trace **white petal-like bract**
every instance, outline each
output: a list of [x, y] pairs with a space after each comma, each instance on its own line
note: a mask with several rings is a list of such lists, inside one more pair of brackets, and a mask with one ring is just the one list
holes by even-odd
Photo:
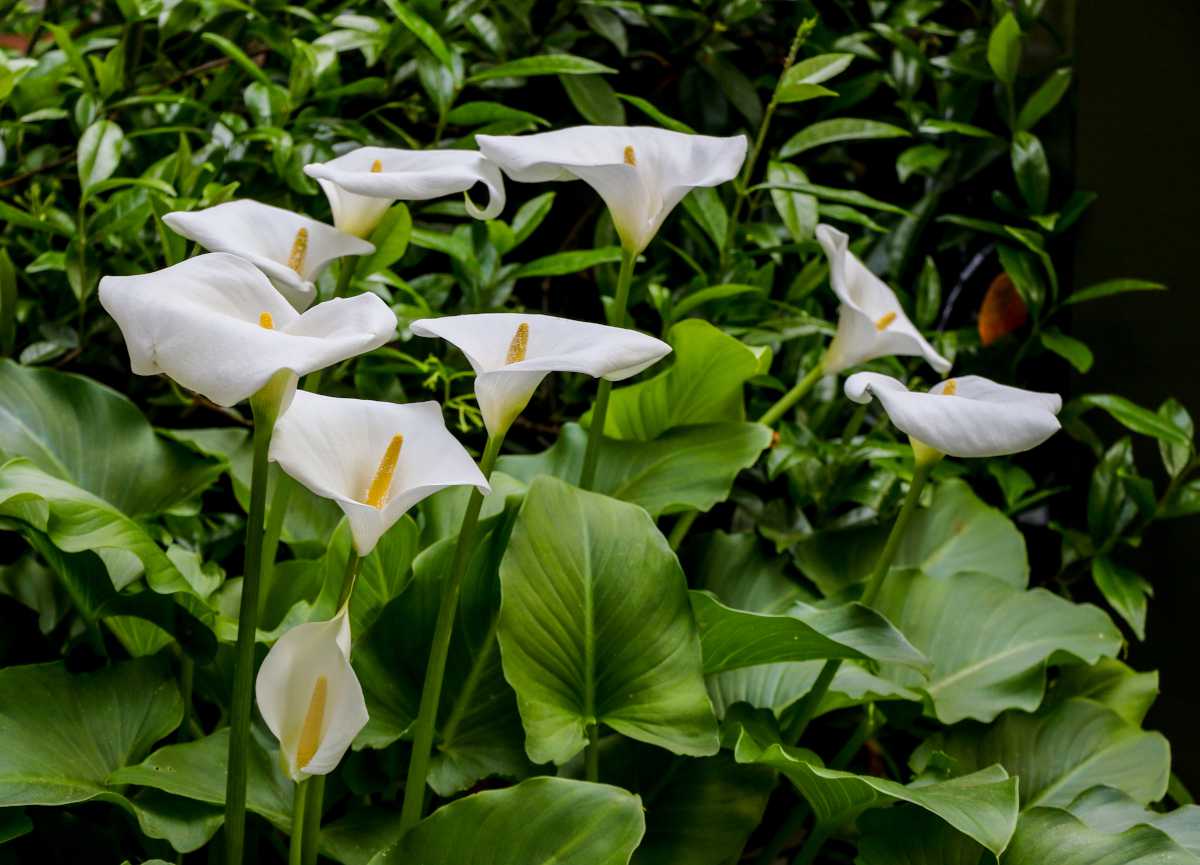
[[505, 201], [503, 179], [498, 167], [475, 150], [411, 150], [368, 146], [355, 149], [327, 162], [307, 165], [304, 173], [317, 180], [329, 200], [335, 225], [343, 231], [362, 237], [369, 236], [394, 201], [422, 201], [459, 193], [467, 193], [477, 183], [483, 183], [487, 189], [488, 203], [480, 208], [466, 195], [466, 208], [477, 219], [493, 219], [502, 211]]
[[[486, 493], [489, 484], [466, 450], [445, 427], [440, 405], [435, 402], [400, 404], [325, 396], [299, 391], [276, 423], [268, 457], [287, 473], [317, 495], [334, 500], [347, 516], [355, 548], [360, 556], [369, 554], [383, 534], [419, 501], [448, 486], [471, 485]], [[402, 437], [384, 485], [379, 507], [366, 502], [387, 450], [397, 436]]]
[[350, 662], [350, 637], [348, 612], [345, 607], [330, 621], [301, 624], [288, 630], [269, 651], [259, 670], [256, 681], [256, 700], [264, 721], [278, 740], [289, 776], [298, 782], [309, 776], [327, 774], [335, 769], [357, 735], [369, 720], [363, 691]]
[[[410, 328], [415, 335], [443, 338], [463, 351], [476, 374], [475, 392], [488, 431], [494, 435], [503, 433], [521, 412], [544, 377], [551, 372], [576, 372], [614, 381], [630, 378], [653, 364], [672, 351], [667, 343], [638, 331], [538, 314], [495, 313], [452, 316], [414, 321]], [[521, 326], [525, 326], [520, 359], [510, 360], [510, 350]]]
[[938, 373], [945, 374], [951, 367], [950, 361], [938, 354], [907, 317], [894, 292], [849, 251], [847, 235], [828, 225], [818, 225], [815, 234], [829, 261], [831, 285], [840, 302], [837, 332], [826, 353], [824, 367], [825, 373], [834, 374], [876, 358], [893, 355], [922, 356]]
[[176, 233], [197, 243], [209, 251], [230, 253], [246, 259], [257, 266], [298, 311], [306, 309], [316, 297], [315, 282], [331, 261], [342, 256], [371, 254], [375, 248], [369, 242], [301, 214], [248, 199], [238, 199], [196, 211], [167, 213], [162, 220]]
[[164, 373], [184, 387], [196, 391], [219, 405], [230, 406], [255, 394], [280, 370], [290, 370], [299, 377], [382, 346], [395, 335], [395, 315], [379, 297], [369, 293], [331, 300], [298, 313], [273, 286], [269, 279], [248, 260], [226, 253], [206, 253], [153, 273], [131, 276], [105, 276], [99, 283], [100, 304], [116, 321], [125, 339], [133, 372], [142, 375]]
[[508, 176], [519, 182], [541, 182], [580, 179], [592, 186], [607, 204], [625, 249], [635, 253], [645, 249], [674, 207], [694, 188], [715, 186], [734, 178], [743, 166], [747, 147], [746, 136], [716, 137], [683, 133], [651, 127], [579, 126], [555, 131], [517, 136], [476, 136], [482, 154], [500, 165]]
[[871, 372], [861, 372], [848, 377], [844, 386], [847, 397], [863, 405], [878, 398], [894, 425], [913, 439], [943, 454], [958, 457], [990, 457], [1021, 452], [1039, 445], [1061, 428], [1056, 416], [1063, 404], [1058, 394], [1035, 392], [1003, 385], [978, 376], [947, 379], [925, 393], [910, 391], [896, 378]]

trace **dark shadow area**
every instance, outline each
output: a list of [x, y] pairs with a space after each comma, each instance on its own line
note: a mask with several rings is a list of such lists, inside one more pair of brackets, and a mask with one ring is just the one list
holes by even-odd
[[[1133, 6], [1123, 0], [1084, 0], [1077, 5], [1074, 37], [1078, 80], [1075, 167], [1079, 187], [1100, 193], [1100, 200], [1079, 226], [1075, 259], [1075, 285], [1081, 287], [1115, 277], [1140, 277], [1168, 284], [1170, 292], [1127, 295], [1077, 307], [1072, 330], [1096, 350], [1095, 369], [1075, 382], [1075, 391], [1122, 393], [1151, 408], [1172, 394], [1200, 418], [1200, 289], [1197, 285], [1197, 203], [1200, 199], [1200, 117], [1194, 109], [1195, 94], [1200, 91], [1200, 4], [1186, 0], [1145, 0]], [[1200, 521], [1194, 518], [1156, 524], [1130, 559], [1154, 585], [1155, 597], [1150, 606], [1146, 644], [1133, 646], [1129, 658], [1136, 667], [1160, 669], [1162, 693], [1146, 724], [1164, 732], [1172, 742], [1175, 770], [1194, 793], [1200, 786], [1200, 743], [1193, 734], [1197, 707], [1195, 666], [1200, 640], [1195, 618], [1200, 605]], [[1149, 474], [1158, 458], [1152, 447], [1138, 453], [1139, 463]]]

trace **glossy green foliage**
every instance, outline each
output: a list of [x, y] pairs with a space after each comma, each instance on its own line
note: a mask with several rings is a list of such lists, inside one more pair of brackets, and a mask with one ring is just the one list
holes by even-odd
[[[1087, 286], [1070, 282], [1073, 229], [1097, 196], [1071, 188], [1072, 28], [1040, 0], [698, 1], [694, 3], [116, 0], [110, 3], [0, 3], [0, 599], [0, 861], [173, 861], [220, 857], [233, 669], [252, 477], [251, 411], [216, 405], [162, 376], [133, 376], [123, 337], [98, 301], [101, 277], [157, 271], [201, 252], [162, 218], [246, 197], [331, 222], [334, 210], [306, 168], [358, 145], [475, 150], [478, 135], [520, 135], [583, 124], [642, 125], [748, 140], [748, 161], [730, 182], [688, 190], [635, 262], [626, 325], [664, 339], [672, 353], [612, 388], [591, 491], [578, 488], [596, 410], [596, 381], [576, 372], [550, 374], [508, 431], [459, 586], [433, 740], [423, 819], [405, 835], [399, 815], [435, 629], [470, 491], [447, 489], [408, 511], [360, 563], [349, 609], [351, 660], [371, 718], [325, 785], [319, 853], [344, 865], [678, 865], [791, 861], [869, 865], [1200, 864], [1200, 822], [1163, 736], [1144, 727], [1161, 683], [1126, 643], [1155, 639], [1154, 589], [1191, 575], [1138, 569], [1157, 522], [1200, 515], [1194, 407], [1140, 393], [1096, 393], [1087, 376], [1112, 347], [1085, 344], [1071, 326], [1078, 306], [1125, 294], [1161, 312], [1171, 296], [1132, 269]], [[327, 395], [403, 403], [436, 399], [452, 432], [476, 455], [486, 444], [469, 361], [443, 341], [413, 337], [413, 320], [459, 314], [523, 311], [612, 323], [622, 249], [606, 205], [585, 182], [506, 183], [507, 205], [495, 220], [473, 220], [460, 196], [391, 202], [352, 270], [335, 261], [315, 282], [321, 297], [375, 292], [398, 317], [395, 338], [302, 384]], [[900, 307], [959, 375], [1063, 393], [1062, 430], [1036, 453], [938, 464], [872, 605], [860, 600], [913, 478], [912, 450], [878, 403], [860, 407], [843, 398], [844, 375], [812, 377], [843, 315], [817, 235], [821, 223], [848, 233], [852, 252], [895, 291]], [[268, 477], [266, 550], [255, 664], [293, 627], [334, 615], [352, 549], [340, 507], [272, 468]], [[295, 794], [274, 738], [256, 719], [247, 800], [262, 865], [285, 862]], [[919, 357], [883, 356], [861, 366], [925, 390], [939, 378]]]

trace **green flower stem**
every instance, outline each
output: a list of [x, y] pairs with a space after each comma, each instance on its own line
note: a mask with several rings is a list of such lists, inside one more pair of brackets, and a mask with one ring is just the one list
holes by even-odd
[[[445, 669], [457, 606], [460, 585], [470, 557], [484, 495], [476, 488], [471, 493], [463, 518], [450, 571], [444, 583], [414, 732], [413, 748], [406, 783], [401, 815], [401, 833], [411, 829], [422, 817], [425, 791]], [[503, 442], [503, 433], [489, 436], [480, 465], [483, 475], [489, 478]]]
[[[915, 461], [913, 477], [906, 497], [860, 600], [863, 605], [870, 607], [876, 600], [910, 522], [917, 509], [922, 490], [938, 458], [919, 458]], [[788, 739], [793, 742], [799, 741], [825, 695], [842, 662], [841, 659], [829, 659], [823, 666], [813, 687], [803, 700], [796, 716], [789, 729]]]
[[343, 606], [348, 603], [355, 585], [361, 559], [357, 551], [352, 548], [348, 560], [336, 608], [339, 612]]
[[288, 861], [289, 865], [302, 865], [303, 859], [303, 839], [307, 813], [307, 802], [311, 778], [296, 783], [293, 804], [292, 826], [291, 830]]
[[585, 777], [588, 782], [599, 782], [599, 722], [588, 725], [588, 743], [585, 749]]
[[305, 782], [309, 785], [308, 800], [306, 804], [302, 840], [302, 865], [316, 865], [319, 850], [320, 828], [323, 809], [323, 796], [325, 784], [325, 775], [316, 775], [311, 777]]
[[249, 742], [254, 676], [254, 655], [258, 613], [268, 470], [268, 450], [282, 398], [292, 376], [291, 371], [280, 371], [250, 400], [254, 420], [251, 498], [246, 530], [244, 570], [239, 616], [232, 702], [230, 710], [230, 736], [226, 793], [225, 827], [228, 865], [241, 865], [245, 843], [245, 813]]
[[[603, 435], [612, 383], [607, 379], [600, 379], [579, 484], [581, 489], [589, 490], [593, 487], [600, 443]], [[637, 253], [627, 250], [623, 250], [617, 287], [612, 310], [612, 326], [623, 327], [625, 323], [628, 300]]]
[[830, 829], [820, 824], [815, 824], [805, 843], [793, 861], [793, 865], [810, 865], [814, 860], [821, 847], [830, 834]]
[[344, 297], [349, 289], [354, 274], [358, 263], [358, 258], [355, 256], [344, 256], [339, 259], [339, 274], [335, 289], [334, 296], [336, 298]]
[[683, 514], [678, 518], [673, 526], [668, 539], [669, 545], [672, 550], [677, 551], [682, 543], [688, 532], [700, 514], [699, 510], [693, 510]]
[[758, 419], [758, 423], [769, 426], [774, 424], [803, 398], [821, 378], [824, 372], [824, 359], [821, 360], [792, 388], [778, 400]]
[[765, 110], [751, 151], [743, 166], [743, 170], [736, 184], [736, 196], [720, 253], [722, 269], [727, 262], [729, 250], [735, 237], [742, 209], [748, 194], [748, 190], [753, 173], [763, 148], [772, 119], [779, 102], [781, 88], [787, 74], [795, 60], [797, 53], [817, 23], [816, 17], [802, 21], [798, 26], [771, 98]]
[[274, 567], [282, 530], [283, 523], [294, 487], [294, 481], [281, 470], [277, 469], [275, 486], [267, 511], [264, 533], [260, 578], [259, 616], [261, 616], [273, 585]]

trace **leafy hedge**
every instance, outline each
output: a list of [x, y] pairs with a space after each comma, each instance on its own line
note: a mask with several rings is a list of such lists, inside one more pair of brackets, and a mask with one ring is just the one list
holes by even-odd
[[[939, 462], [875, 603], [854, 605], [915, 475], [908, 444], [877, 405], [855, 406], [832, 375], [790, 400], [822, 357], [838, 316], [815, 226], [828, 222], [853, 236], [852, 249], [898, 292], [913, 321], [957, 370], [1045, 392], [1074, 386], [1092, 365], [1092, 349], [1068, 333], [1073, 305], [1163, 287], [1125, 274], [1077, 287], [1059, 267], [1077, 220], [1096, 202], [1058, 166], [1056, 123], [1070, 112], [1072, 69], [1040, 0], [635, 3], [393, 0], [364, 3], [162, 0], [0, 5], [0, 496], [0, 527], [10, 541], [0, 573], [0, 861], [192, 861], [220, 829], [252, 454], [249, 412], [222, 407], [161, 377], [131, 377], [121, 334], [97, 301], [100, 277], [156, 271], [198, 252], [161, 217], [247, 197], [330, 221], [328, 204], [303, 166], [330, 159], [348, 143], [473, 149], [476, 135], [525, 134], [590, 122], [749, 137], [751, 151], [741, 178], [689, 194], [636, 264], [630, 323], [671, 343], [672, 360], [613, 390], [593, 495], [576, 489], [595, 389], [587, 375], [558, 373], [543, 385], [507, 437], [463, 587], [429, 781], [432, 815], [401, 837], [399, 810], [440, 594], [467, 493], [440, 492], [398, 522], [362, 562], [349, 613], [370, 721], [325, 789], [320, 855], [340, 863], [767, 863], [1200, 863], [1196, 809], [1171, 769], [1167, 740], [1142, 728], [1158, 679], [1118, 660], [1128, 640], [1143, 640], [1151, 585], [1125, 558], [1153, 522], [1200, 513], [1193, 421], [1179, 402], [1140, 406], [1135, 395], [1072, 393], [1060, 415], [1065, 433], [1030, 455]], [[389, 345], [325, 371], [323, 393], [403, 403], [436, 398], [460, 440], [481, 451], [485, 437], [466, 358], [408, 330], [416, 318], [523, 309], [596, 322], [613, 313], [621, 243], [600, 199], [583, 184], [512, 184], [502, 217], [476, 222], [457, 197], [395, 204], [371, 237], [377, 251], [319, 281], [321, 294], [375, 292], [400, 320]], [[332, 614], [352, 541], [336, 506], [273, 474], [258, 653], [296, 625]], [[257, 727], [250, 755], [251, 861], [284, 861], [295, 796], [270, 735]], [[919, 358], [883, 357], [868, 365], [922, 390], [936, 379]], [[581, 782], [588, 725], [602, 785]], [[823, 701], [809, 700], [827, 658], [841, 660]], [[585, 622], [572, 598], [585, 583], [598, 592]], [[639, 687], [667, 704], [628, 707]], [[555, 677], [577, 660], [589, 684]]]

